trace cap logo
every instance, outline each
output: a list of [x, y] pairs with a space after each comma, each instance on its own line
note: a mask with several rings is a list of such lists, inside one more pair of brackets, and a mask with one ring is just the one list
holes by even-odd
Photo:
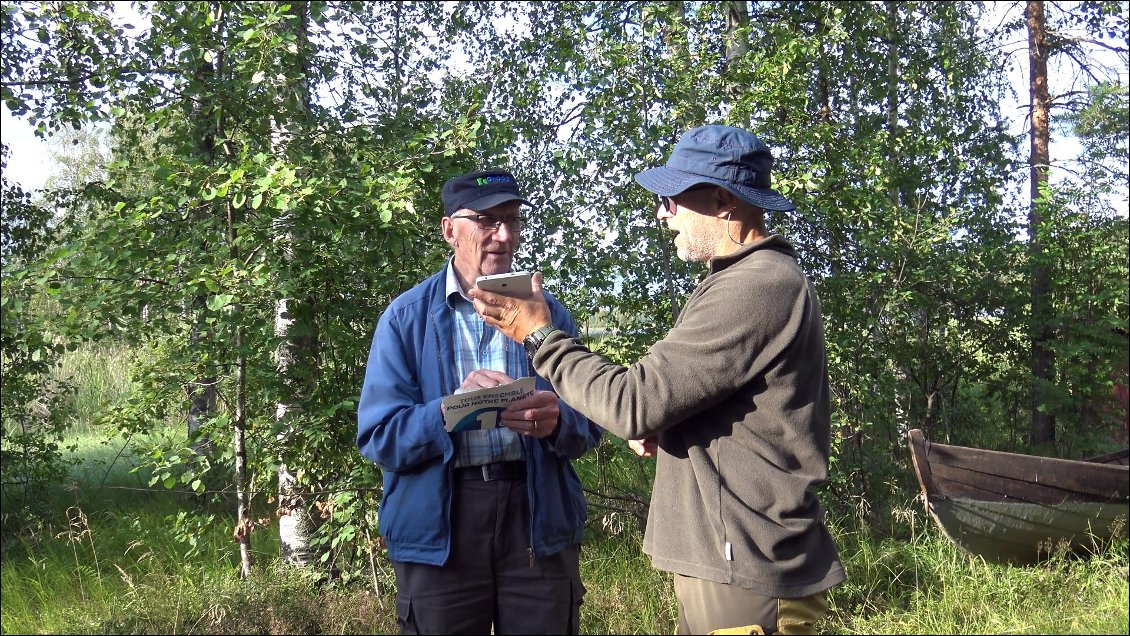
[[514, 179], [503, 175], [493, 175], [485, 177], [480, 177], [476, 178], [476, 185], [483, 186], [493, 183], [510, 183], [514, 182]]

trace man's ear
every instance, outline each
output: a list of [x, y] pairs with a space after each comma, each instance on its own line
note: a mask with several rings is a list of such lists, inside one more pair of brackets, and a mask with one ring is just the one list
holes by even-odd
[[722, 187], [715, 188], [713, 200], [716, 206], [716, 210], [723, 213], [732, 210], [740, 204], [741, 200], [733, 193], [727, 189]]
[[453, 219], [447, 216], [441, 217], [441, 232], [444, 240], [450, 245], [454, 247], [455, 246], [454, 225]]

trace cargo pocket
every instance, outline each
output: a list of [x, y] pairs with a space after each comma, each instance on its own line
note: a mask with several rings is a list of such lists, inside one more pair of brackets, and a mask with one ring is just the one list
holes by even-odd
[[815, 624], [828, 612], [827, 592], [823, 591], [816, 594], [798, 599], [780, 599], [778, 605], [778, 632], [783, 635], [810, 634], [816, 634]]

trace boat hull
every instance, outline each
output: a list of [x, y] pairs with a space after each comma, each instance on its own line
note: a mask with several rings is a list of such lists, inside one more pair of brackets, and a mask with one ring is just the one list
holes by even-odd
[[1054, 506], [1041, 504], [979, 501], [968, 499], [952, 499], [936, 496], [927, 500], [927, 509], [950, 540], [970, 553], [982, 556], [991, 562], [1027, 565], [1038, 563], [1055, 554], [1096, 552], [1108, 540], [1120, 533], [1125, 536], [1126, 521], [1130, 505], [1087, 502], [1065, 503]]
[[1094, 551], [1111, 539], [1127, 537], [1127, 517], [1130, 512], [1130, 466], [1039, 457], [927, 442], [921, 430], [910, 431], [908, 441], [926, 509], [947, 538], [965, 550], [993, 562], [1025, 565], [1039, 562], [1057, 553]]

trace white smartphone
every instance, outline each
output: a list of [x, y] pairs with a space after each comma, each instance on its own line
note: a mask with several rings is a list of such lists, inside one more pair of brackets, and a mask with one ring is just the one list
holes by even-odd
[[522, 298], [526, 297], [532, 294], [531, 272], [518, 271], [500, 274], [480, 276], [476, 281], [476, 287], [485, 291]]

